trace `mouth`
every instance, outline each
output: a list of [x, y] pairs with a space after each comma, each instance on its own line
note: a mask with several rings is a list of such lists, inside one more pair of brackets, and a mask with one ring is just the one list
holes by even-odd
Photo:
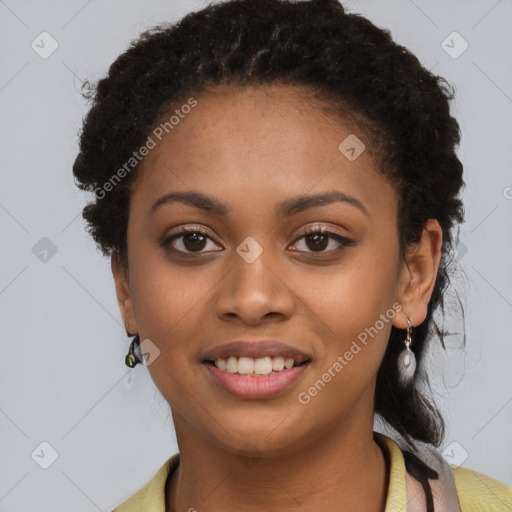
[[202, 354], [201, 367], [205, 370], [209, 380], [212, 384], [234, 396], [245, 399], [261, 399], [279, 396], [296, 384], [313, 362], [313, 357], [295, 348], [280, 342], [271, 340], [262, 341], [235, 341], [213, 348]]

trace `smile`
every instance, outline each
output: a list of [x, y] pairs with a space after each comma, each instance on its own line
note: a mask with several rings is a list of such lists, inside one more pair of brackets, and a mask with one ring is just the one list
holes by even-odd
[[214, 361], [215, 367], [233, 374], [253, 376], [257, 377], [261, 376], [269, 375], [300, 365], [295, 363], [294, 358], [286, 358], [279, 356], [272, 357], [268, 356], [260, 357], [259, 358], [231, 356], [227, 358], [219, 358]]
[[304, 374], [312, 362], [308, 360], [295, 366], [293, 359], [274, 358], [266, 357], [256, 359], [244, 357], [239, 358], [232, 356], [226, 360], [206, 361], [202, 366], [207, 372], [209, 379], [214, 385], [236, 397], [248, 399], [261, 399], [279, 396], [292, 387]]

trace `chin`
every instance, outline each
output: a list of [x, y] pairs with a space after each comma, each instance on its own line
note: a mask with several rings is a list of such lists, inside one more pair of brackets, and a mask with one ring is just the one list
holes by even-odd
[[308, 435], [304, 432], [303, 436], [297, 429], [286, 424], [285, 418], [281, 418], [281, 424], [277, 423], [277, 427], [267, 419], [248, 425], [244, 428], [243, 426], [224, 422], [223, 425], [217, 433], [220, 437], [215, 436], [219, 444], [219, 448], [223, 447], [226, 451], [231, 452], [242, 457], [272, 457], [281, 456], [291, 451], [298, 450], [302, 447], [307, 444]]

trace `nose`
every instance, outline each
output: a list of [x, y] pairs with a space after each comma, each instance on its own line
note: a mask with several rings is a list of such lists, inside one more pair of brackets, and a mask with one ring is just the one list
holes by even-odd
[[237, 320], [247, 324], [256, 325], [263, 322], [276, 321], [282, 321], [290, 318], [295, 306], [294, 294], [282, 271], [280, 272], [277, 265], [270, 256], [266, 257], [264, 251], [257, 259], [249, 263], [234, 253], [233, 266], [221, 283], [220, 290], [217, 296], [216, 305], [218, 317], [223, 320]]

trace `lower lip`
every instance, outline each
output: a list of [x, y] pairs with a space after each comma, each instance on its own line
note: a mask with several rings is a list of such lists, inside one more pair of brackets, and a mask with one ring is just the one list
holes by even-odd
[[224, 390], [240, 398], [251, 399], [268, 398], [278, 396], [293, 386], [309, 367], [309, 362], [302, 365], [282, 370], [277, 373], [266, 376], [255, 377], [236, 375], [220, 369], [209, 363], [203, 364], [216, 383], [221, 386]]

